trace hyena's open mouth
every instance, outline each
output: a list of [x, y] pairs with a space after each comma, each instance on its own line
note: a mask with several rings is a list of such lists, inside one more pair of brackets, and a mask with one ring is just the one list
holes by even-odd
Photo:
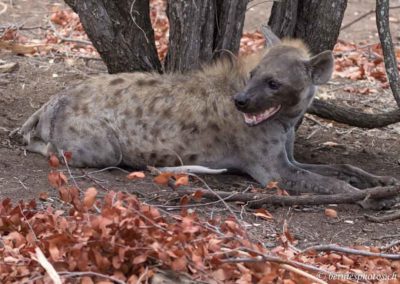
[[280, 105], [269, 108], [261, 113], [254, 114], [248, 113], [244, 113], [244, 115], [245, 123], [251, 126], [254, 126], [270, 118], [274, 115], [280, 110], [281, 106], [282, 105]]

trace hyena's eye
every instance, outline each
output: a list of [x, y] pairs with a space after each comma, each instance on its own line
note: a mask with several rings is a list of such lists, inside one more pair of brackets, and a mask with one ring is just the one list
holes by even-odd
[[267, 83], [269, 88], [273, 90], [278, 90], [281, 86], [282, 85], [278, 82], [274, 80], [269, 80]]

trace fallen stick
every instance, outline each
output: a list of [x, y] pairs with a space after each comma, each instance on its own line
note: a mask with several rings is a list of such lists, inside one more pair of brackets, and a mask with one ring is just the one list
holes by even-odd
[[194, 165], [182, 165], [184, 166], [168, 167], [161, 167], [157, 169], [161, 172], [176, 173], [185, 173], [204, 174], [221, 174], [227, 172], [227, 169], [214, 169], [202, 166]]
[[52, 264], [48, 261], [43, 253], [38, 246], [37, 248], [36, 246], [35, 251], [37, 260], [39, 263], [46, 271], [53, 282], [55, 284], [61, 284], [62, 282], [60, 276], [55, 269]]
[[[400, 186], [389, 186], [385, 187], [378, 187], [347, 193], [328, 195], [312, 195], [290, 196], [282, 196], [270, 194], [256, 193], [238, 193], [232, 196], [232, 192], [216, 191], [212, 192], [200, 189], [195, 190], [185, 187], [176, 192], [180, 195], [189, 195], [200, 191], [203, 197], [208, 199], [217, 200], [221, 198], [228, 202], [246, 202], [250, 208], [258, 208], [265, 204], [276, 205], [284, 205], [288, 206], [297, 205], [311, 205], [334, 204], [352, 204], [358, 201], [362, 201], [366, 198], [371, 199], [379, 199], [391, 197], [400, 193]], [[218, 194], [219, 198], [215, 195]]]
[[400, 260], [400, 254], [392, 254], [378, 253], [366, 251], [359, 250], [351, 248], [346, 247], [342, 247], [334, 244], [329, 244], [327, 245], [322, 245], [312, 246], [302, 250], [302, 253], [309, 251], [334, 251], [349, 254], [367, 256], [376, 257], [380, 257], [389, 259], [394, 260]]

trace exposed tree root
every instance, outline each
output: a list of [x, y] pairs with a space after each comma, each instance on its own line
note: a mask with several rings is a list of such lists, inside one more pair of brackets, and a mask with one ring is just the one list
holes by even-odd
[[338, 106], [319, 99], [315, 99], [312, 105], [308, 108], [308, 113], [316, 115], [323, 118], [332, 120], [352, 126], [371, 129], [376, 128], [383, 127], [395, 123], [400, 122], [400, 108], [389, 112], [377, 114], [370, 114], [354, 110], [354, 109]]

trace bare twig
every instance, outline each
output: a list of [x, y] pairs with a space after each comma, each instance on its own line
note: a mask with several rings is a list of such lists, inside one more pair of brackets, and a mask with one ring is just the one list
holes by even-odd
[[0, 15], [6, 12], [7, 8], [8, 8], [7, 4], [4, 3], [0, 1], [0, 6], [2, 6], [2, 7], [0, 11]]
[[37, 260], [39, 263], [46, 271], [53, 282], [55, 284], [62, 284], [62, 282], [60, 276], [52, 265], [46, 258], [42, 251], [41, 251], [39, 247], [36, 247], [35, 249]]
[[50, 21], [49, 20], [49, 24], [51, 28], [51, 29], [54, 33], [61, 41], [66, 42], [73, 42], [85, 45], [92, 45], [92, 42], [85, 40], [71, 38], [62, 36], [61, 34], [57, 32], [56, 28], [52, 22]]
[[15, 177], [13, 178], [16, 179], [21, 185], [24, 189], [29, 191], [29, 190], [26, 186], [19, 178]]
[[333, 204], [352, 204], [358, 201], [360, 201], [368, 197], [371, 199], [379, 199], [394, 196], [400, 192], [400, 186], [389, 186], [385, 187], [378, 187], [347, 193], [328, 195], [313, 195], [291, 196], [280, 196], [271, 194], [253, 193], [239, 193], [231, 197], [232, 192], [212, 191], [202, 190], [180, 189], [177, 193], [182, 195], [195, 193], [197, 191], [201, 191], [203, 197], [213, 200], [217, 199], [222, 199], [226, 202], [232, 202], [236, 201], [247, 202], [249, 207], [254, 208], [259, 208], [266, 204], [283, 205], [289, 206], [296, 205], [310, 205]]
[[388, 249], [398, 245], [400, 245], [400, 240], [395, 240], [391, 242], [390, 243], [380, 247], [380, 250], [388, 250]]
[[145, 38], [147, 43], [149, 43], [149, 40], [145, 31], [137, 24], [135, 16], [133, 15], [133, 11], [134, 12], [139, 15], [141, 14], [138, 11], [134, 10], [134, 5], [136, 1], [137, 0], [135, 0], [131, 3], [130, 10], [130, 17], [132, 21], [137, 27], [140, 31], [141, 30]]
[[301, 252], [314, 251], [334, 251], [349, 254], [360, 255], [365, 256], [380, 257], [389, 259], [394, 260], [400, 260], [400, 254], [393, 254], [377, 253], [366, 251], [359, 250], [351, 248], [346, 247], [342, 247], [334, 244], [329, 244], [327, 245], [322, 245], [312, 246], [305, 249]]
[[[352, 21], [342, 26], [341, 29], [342, 30], [346, 29], [354, 24], [359, 21], [363, 19], [371, 14], [372, 14], [376, 11], [373, 9], [361, 15]], [[400, 6], [392, 6], [394, 7], [390, 7], [391, 10], [400, 8]]]
[[228, 258], [221, 261], [224, 262], [232, 263], [245, 262], [260, 262], [267, 261], [276, 263], [281, 264], [286, 264], [295, 267], [304, 269], [310, 271], [316, 272], [321, 274], [330, 275], [336, 275], [336, 273], [327, 270], [311, 265], [296, 261], [293, 260], [283, 259], [279, 257], [271, 255], [264, 254], [258, 251], [247, 248], [241, 248], [239, 249], [259, 256], [255, 257], [233, 258]]
[[208, 193], [212, 194], [214, 197], [221, 201], [226, 208], [233, 216], [236, 220], [238, 224], [242, 224], [241, 223], [237, 216], [226, 202], [224, 198], [219, 195], [218, 192], [210, 188], [208, 184], [201, 178], [198, 175], [189, 173], [188, 175], [194, 177], [204, 184], [204, 185], [206, 188]]
[[21, 205], [19, 205], [19, 208], [21, 213], [24, 218], [24, 219], [28, 226], [30, 230], [31, 231], [34, 238], [37, 243], [38, 239], [37, 236], [30, 223], [23, 212], [22, 207], [21, 209]]
[[294, 267], [287, 264], [281, 264], [281, 267], [289, 271], [293, 272], [302, 276], [308, 279], [312, 280], [313, 283], [327, 284], [327, 282], [320, 279], [304, 271]]
[[80, 189], [76, 181], [74, 176], [73, 176], [68, 164], [68, 162], [64, 154], [64, 151], [61, 151], [62, 156], [66, 167], [70, 177], [71, 177], [72, 180], [76, 188], [80, 190]]
[[169, 167], [162, 167], [157, 169], [162, 172], [179, 173], [186, 173], [205, 174], [219, 174], [227, 172], [227, 169], [212, 169], [207, 167], [195, 165], [181, 165], [183, 166]]
[[390, 31], [389, 22], [389, 0], [376, 0], [376, 22], [379, 36], [382, 47], [384, 58], [385, 67], [389, 83], [394, 97], [396, 101], [398, 106], [400, 107], [400, 81], [398, 67], [392, 39]]
[[390, 214], [385, 215], [377, 217], [378, 216], [365, 215], [366, 219], [370, 221], [380, 223], [400, 219], [400, 211], [397, 211], [397, 212]]
[[351, 26], [359, 21], [363, 19], [371, 14], [372, 14], [376, 11], [373, 9], [361, 15], [355, 19], [345, 25], [342, 26], [340, 30], [342, 31], [343, 30]]
[[95, 272], [89, 271], [85, 271], [83, 272], [59, 272], [59, 275], [67, 278], [76, 277], [89, 276], [93, 276], [102, 278], [107, 279], [119, 284], [126, 284], [126, 282], [120, 280], [112, 276], [107, 275]]

